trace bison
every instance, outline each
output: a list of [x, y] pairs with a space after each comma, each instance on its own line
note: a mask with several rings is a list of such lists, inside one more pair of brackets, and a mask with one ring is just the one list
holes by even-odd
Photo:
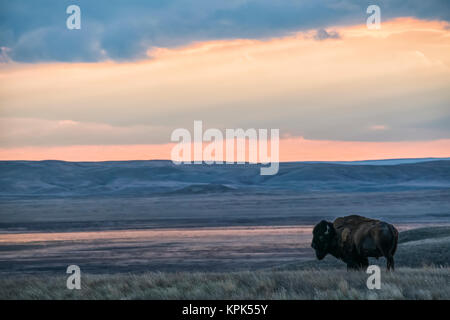
[[321, 260], [328, 254], [330, 254], [346, 263], [348, 270], [355, 269], [365, 269], [369, 266], [368, 257], [373, 257], [377, 258], [384, 256], [387, 261], [387, 270], [394, 270], [394, 261], [393, 257], [397, 248], [398, 236], [398, 231], [394, 226], [383, 221], [371, 219], [356, 215], [337, 218], [333, 223], [324, 220], [320, 221], [313, 229], [313, 238], [311, 246], [315, 251], [317, 259]]

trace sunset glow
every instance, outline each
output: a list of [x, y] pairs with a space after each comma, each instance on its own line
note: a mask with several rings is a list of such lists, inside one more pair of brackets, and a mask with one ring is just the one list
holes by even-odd
[[265, 40], [242, 39], [205, 41], [175, 48], [149, 48], [147, 59], [126, 62], [62, 63], [0, 63], [0, 158], [4, 160], [33, 160], [54, 159], [74, 161], [129, 160], [136, 159], [169, 159], [171, 147], [170, 134], [176, 128], [191, 128], [194, 120], [200, 119], [210, 128], [280, 128], [280, 161], [325, 160], [352, 160], [409, 157], [450, 157], [450, 139], [448, 129], [440, 123], [449, 117], [450, 90], [450, 31], [448, 23], [407, 18], [399, 18], [384, 22], [381, 30], [368, 30], [365, 25], [329, 28], [340, 36], [335, 39], [316, 40], [313, 30]]

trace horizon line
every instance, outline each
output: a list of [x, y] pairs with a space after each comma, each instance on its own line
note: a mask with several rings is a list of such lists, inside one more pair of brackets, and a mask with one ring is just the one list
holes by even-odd
[[[420, 157], [418, 158], [384, 158], [376, 159], [354, 160], [314, 160], [300, 161], [302, 160], [294, 161], [279, 161], [276, 163], [354, 163], [359, 162], [382, 161], [417, 160], [431, 161], [450, 160], [450, 157]], [[148, 161], [157, 162], [174, 162], [169, 159], [139, 159], [117, 160], [105, 160], [97, 161], [93, 160], [79, 161], [75, 161], [54, 159], [32, 160], [24, 160], [20, 159], [10, 160], [6, 160], [0, 159], [0, 162], [56, 162], [79, 163], [92, 163], [115, 162], [150, 162]], [[245, 165], [249, 164], [256, 165], [267, 165], [260, 162], [251, 163], [246, 161], [245, 163], [226, 163], [226, 161], [222, 161], [222, 163], [217, 163], [207, 164], [208, 165]], [[189, 163], [182, 163], [178, 165], [191, 165], [196, 164], [192, 161]], [[204, 161], [200, 164], [206, 164]]]

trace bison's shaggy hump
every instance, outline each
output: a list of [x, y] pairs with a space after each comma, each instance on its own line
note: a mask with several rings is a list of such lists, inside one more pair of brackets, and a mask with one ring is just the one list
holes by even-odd
[[362, 224], [370, 224], [382, 222], [380, 220], [372, 219], [357, 215], [351, 215], [349, 216], [336, 218], [336, 219], [333, 223], [336, 229], [337, 228], [349, 228], [351, 229], [356, 228]]

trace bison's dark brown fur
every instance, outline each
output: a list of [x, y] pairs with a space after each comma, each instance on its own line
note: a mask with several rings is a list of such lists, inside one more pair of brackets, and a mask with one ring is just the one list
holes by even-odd
[[394, 269], [394, 261], [393, 257], [397, 248], [398, 236], [398, 232], [394, 226], [383, 221], [371, 219], [356, 215], [337, 218], [333, 223], [323, 220], [314, 227], [313, 234], [313, 238], [311, 246], [315, 250], [317, 258], [321, 260], [328, 254], [330, 254], [346, 263], [348, 269], [364, 269], [368, 267], [368, 257], [374, 257], [378, 258], [382, 256], [387, 257], [387, 270]]

